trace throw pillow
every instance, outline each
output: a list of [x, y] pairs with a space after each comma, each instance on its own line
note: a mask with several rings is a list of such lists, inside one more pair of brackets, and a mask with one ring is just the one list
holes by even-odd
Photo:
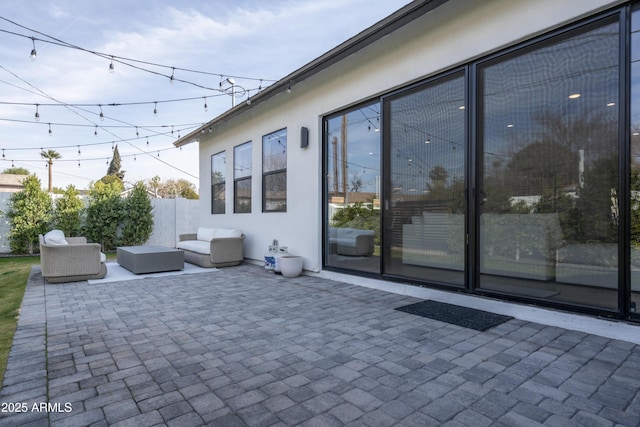
[[65, 238], [64, 233], [60, 230], [52, 230], [45, 234], [44, 239], [45, 243], [51, 245], [67, 245], [68, 243]]

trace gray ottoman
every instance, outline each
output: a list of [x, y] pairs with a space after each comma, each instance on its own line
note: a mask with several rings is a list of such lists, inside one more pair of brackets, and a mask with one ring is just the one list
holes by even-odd
[[126, 247], [117, 247], [117, 261], [119, 265], [136, 274], [181, 270], [184, 269], [184, 253], [182, 250], [158, 246], [130, 246]]

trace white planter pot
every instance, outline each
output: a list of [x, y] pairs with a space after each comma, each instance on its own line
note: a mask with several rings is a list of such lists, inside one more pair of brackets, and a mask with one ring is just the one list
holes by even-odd
[[303, 265], [303, 260], [301, 256], [284, 255], [279, 258], [279, 263], [281, 274], [285, 277], [296, 277], [300, 275], [302, 271]]

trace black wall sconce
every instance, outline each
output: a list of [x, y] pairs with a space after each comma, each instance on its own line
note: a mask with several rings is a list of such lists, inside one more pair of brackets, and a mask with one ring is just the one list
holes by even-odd
[[300, 148], [307, 148], [309, 143], [309, 131], [307, 127], [301, 127], [300, 146]]

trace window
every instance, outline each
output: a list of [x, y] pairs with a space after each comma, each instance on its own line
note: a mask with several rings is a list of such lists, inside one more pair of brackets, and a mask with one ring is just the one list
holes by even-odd
[[389, 97], [385, 102], [385, 126], [388, 130], [389, 140], [388, 144], [391, 155], [387, 157], [389, 197], [391, 208], [386, 218], [385, 238], [392, 243], [385, 256], [385, 272], [432, 281], [464, 286], [465, 248], [465, 141], [466, 109], [464, 104], [466, 81], [464, 71], [438, 79]]
[[225, 214], [225, 183], [226, 185], [225, 176], [226, 152], [221, 152], [211, 156], [211, 214]]
[[252, 150], [252, 143], [248, 142], [234, 148], [234, 213], [251, 213], [251, 189], [252, 181], [251, 177], [252, 171], [252, 164], [251, 160]]
[[267, 135], [263, 136], [263, 179], [262, 183], [263, 187], [263, 202], [262, 206], [263, 212], [286, 212], [287, 202], [286, 184], [287, 152], [287, 132], [285, 128]]
[[516, 51], [483, 64], [479, 69], [480, 108], [479, 165], [481, 169], [479, 187], [479, 246], [480, 289], [544, 298], [597, 307], [615, 309], [618, 304], [618, 257], [619, 107], [619, 26], [617, 18], [611, 18], [543, 42], [527, 50]]
[[376, 101], [326, 118], [324, 123], [325, 177], [324, 189], [325, 193], [325, 262], [328, 266], [376, 274], [380, 272], [381, 215], [380, 210], [380, 162], [381, 156], [380, 103]]

